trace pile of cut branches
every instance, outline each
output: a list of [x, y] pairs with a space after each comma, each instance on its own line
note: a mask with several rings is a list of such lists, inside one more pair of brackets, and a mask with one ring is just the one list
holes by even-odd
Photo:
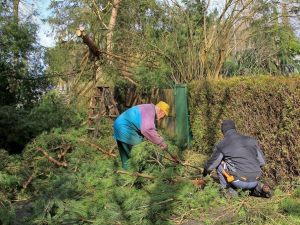
[[[199, 223], [217, 224], [230, 214], [228, 221], [243, 223], [247, 222], [263, 224], [272, 224], [272, 215], [283, 223], [287, 221], [299, 222], [297, 201], [291, 195], [300, 197], [291, 191], [285, 193], [278, 190], [274, 199], [264, 200], [254, 200], [246, 194], [243, 198], [228, 201], [220, 195], [219, 186], [209, 178], [204, 183], [201, 177], [201, 169], [206, 157], [190, 149], [183, 152], [169, 142], [169, 149], [166, 153], [148, 142], [144, 142], [132, 148], [129, 170], [125, 171], [121, 168], [121, 164], [116, 146], [111, 133], [109, 133], [98, 140], [88, 138], [84, 128], [78, 130], [72, 129], [65, 131], [56, 128], [51, 132], [40, 135], [30, 144], [26, 148], [22, 156], [11, 156], [0, 150], [0, 156], [2, 161], [0, 177], [0, 192], [1, 196], [0, 221], [4, 224], [109, 224], [158, 224], [185, 224], [185, 221], [193, 220]], [[296, 183], [293, 188], [298, 188]], [[251, 220], [251, 214], [255, 215]], [[276, 204], [273, 208], [272, 204]]]

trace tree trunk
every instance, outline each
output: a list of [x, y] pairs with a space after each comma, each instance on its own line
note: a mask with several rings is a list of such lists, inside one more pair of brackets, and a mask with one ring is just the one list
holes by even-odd
[[[113, 45], [112, 47], [113, 30], [115, 26], [116, 22], [117, 15], [120, 3], [121, 0], [114, 0], [113, 2], [113, 6], [109, 23], [108, 27], [107, 40], [107, 53], [111, 54]], [[109, 59], [109, 56], [108, 57]]]

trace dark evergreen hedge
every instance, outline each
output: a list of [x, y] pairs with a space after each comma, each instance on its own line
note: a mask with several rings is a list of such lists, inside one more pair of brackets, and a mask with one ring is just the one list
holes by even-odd
[[220, 130], [220, 124], [222, 120], [228, 118], [232, 119], [236, 122], [237, 128], [241, 133], [255, 137], [258, 139], [262, 149], [266, 156], [268, 164], [265, 169], [265, 174], [270, 177], [275, 181], [294, 176], [299, 176], [300, 170], [300, 77], [274, 77], [261, 76], [257, 77], [247, 77], [226, 79], [218, 81], [199, 81], [191, 83], [189, 89], [191, 121], [191, 126], [193, 135], [194, 145], [199, 152], [207, 153], [211, 153], [213, 147], [222, 137]]

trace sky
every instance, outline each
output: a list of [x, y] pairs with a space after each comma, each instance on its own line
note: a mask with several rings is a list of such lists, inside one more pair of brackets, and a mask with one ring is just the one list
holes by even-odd
[[51, 32], [51, 28], [48, 23], [43, 22], [42, 20], [47, 18], [51, 13], [51, 12], [48, 8], [50, 4], [51, 0], [21, 0], [21, 3], [19, 7], [20, 12], [24, 14], [24, 15], [28, 15], [35, 10], [38, 12], [38, 15], [33, 18], [38, 25], [39, 26], [38, 37], [39, 42], [42, 46], [47, 47], [54, 47], [55, 45], [54, 34], [55, 33]]
[[[49, 24], [42, 21], [44, 19], [51, 15], [51, 11], [48, 8], [50, 4], [51, 0], [21, 0], [20, 10], [24, 12], [25, 15], [30, 13], [31, 12], [35, 9], [38, 13], [39, 15], [34, 18], [39, 26], [38, 38], [41, 45], [45, 47], [54, 47], [55, 45], [54, 33], [53, 33]], [[211, 3], [211, 7], [212, 9], [216, 7], [218, 8], [222, 7], [222, 2], [224, 2], [225, 1], [216, 0], [212, 0]], [[298, 37], [300, 37], [300, 24], [297, 23], [295, 27], [297, 32], [296, 32]]]
[[[35, 17], [36, 21], [39, 26], [38, 38], [41, 45], [45, 47], [54, 47], [55, 45], [54, 33], [51, 30], [51, 28], [48, 23], [44, 23], [42, 20], [47, 18], [47, 17], [51, 15], [51, 11], [48, 8], [50, 4], [51, 0], [21, 0], [20, 10], [25, 12], [23, 13], [28, 14], [34, 9], [37, 10], [37, 11], [39, 15]], [[213, 8], [217, 7], [221, 7], [220, 1], [218, 0], [212, 0], [212, 3], [210, 3], [214, 6]]]
[[[55, 34], [51, 33], [51, 28], [47, 22], [45, 25], [45, 23], [40, 20], [39, 26], [40, 24], [40, 30], [39, 34], [40, 44], [46, 47], [53, 47], [55, 44], [54, 35]], [[48, 17], [51, 13], [51, 12], [48, 8], [50, 4], [50, 0], [42, 0], [44, 1], [39, 1], [38, 5], [37, 3], [38, 11], [40, 14], [41, 19], [44, 19]]]

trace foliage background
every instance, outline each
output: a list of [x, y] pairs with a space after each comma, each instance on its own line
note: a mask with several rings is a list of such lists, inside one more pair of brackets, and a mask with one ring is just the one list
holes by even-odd
[[[0, 224], [143, 224], [180, 224], [191, 221], [208, 224], [299, 224], [299, 77], [246, 77], [217, 81], [206, 80], [198, 81], [199, 78], [216, 78], [262, 74], [299, 74], [299, 62], [296, 58], [300, 51], [300, 44], [294, 30], [284, 18], [296, 16], [300, 9], [293, 0], [285, 9], [278, 1], [253, 0], [241, 1], [225, 1], [228, 7], [221, 9], [208, 10], [208, 1], [175, 1], [135, 0], [121, 1], [113, 30], [106, 27], [112, 17], [113, 1], [99, 0], [88, 1], [80, 0], [51, 1], [50, 9], [54, 11], [49, 20], [55, 32], [57, 42], [55, 48], [45, 49], [39, 45], [37, 39], [37, 26], [34, 21], [35, 12], [20, 17], [18, 5], [26, 1], [13, 0], [0, 2], [0, 206]], [[218, 127], [221, 119], [230, 117], [235, 120], [240, 131], [258, 138], [268, 160], [265, 174], [277, 183], [274, 199], [255, 199], [242, 192], [242, 198], [227, 200], [220, 195], [218, 185], [208, 177], [206, 186], [195, 186], [194, 179], [199, 178], [200, 171], [170, 161], [153, 145], [145, 142], [135, 147], [132, 152], [129, 174], [119, 174], [120, 162], [115, 148], [110, 122], [102, 120], [101, 139], [95, 140], [87, 136], [85, 122], [87, 105], [78, 105], [79, 97], [89, 98], [80, 91], [88, 84], [93, 83], [97, 70], [102, 77], [103, 81], [124, 89], [131, 83], [135, 83], [141, 91], [149, 91], [153, 87], [172, 87], [175, 83], [190, 82], [190, 106], [194, 146], [182, 152], [169, 140], [170, 151], [185, 162], [200, 168], [216, 142], [221, 138]], [[74, 31], [83, 24], [86, 31], [103, 53], [116, 54], [114, 61], [107, 55], [97, 62], [81, 39], [74, 37]], [[66, 88], [67, 99], [64, 95], [48, 90], [61, 85]], [[64, 167], [58, 166], [45, 157], [45, 153], [62, 163]], [[153, 179], [138, 178], [137, 173], [149, 174]], [[106, 152], [115, 153], [116, 157], [107, 156]], [[243, 23], [248, 23], [241, 30], [237, 29]], [[250, 7], [240, 8], [244, 2]], [[107, 47], [109, 40], [113, 48]]]

